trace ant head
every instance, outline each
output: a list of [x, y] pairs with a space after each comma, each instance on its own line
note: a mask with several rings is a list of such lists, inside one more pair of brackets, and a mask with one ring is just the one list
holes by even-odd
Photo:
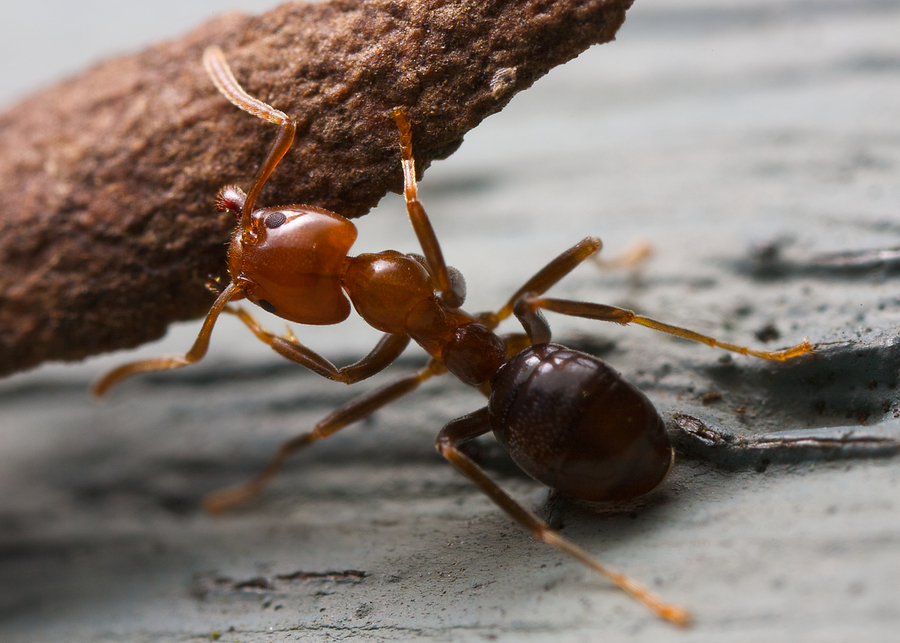
[[[327, 325], [342, 322], [350, 313], [350, 304], [342, 290], [341, 278], [346, 269], [347, 253], [358, 235], [355, 226], [344, 217], [323, 209], [300, 205], [264, 208], [252, 212], [248, 220], [248, 230], [238, 225], [229, 248], [229, 270], [235, 283], [241, 283], [247, 299], [269, 312], [293, 322], [316, 325]], [[228, 211], [243, 203], [243, 192], [230, 186], [221, 190], [216, 204], [222, 203]]]

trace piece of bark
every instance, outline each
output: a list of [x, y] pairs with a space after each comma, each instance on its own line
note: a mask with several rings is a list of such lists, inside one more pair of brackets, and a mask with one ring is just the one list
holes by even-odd
[[212, 210], [213, 197], [224, 183], [249, 185], [274, 136], [276, 128], [232, 107], [214, 88], [200, 65], [204, 47], [221, 44], [239, 80], [249, 92], [292, 116], [298, 122], [298, 139], [261, 194], [259, 204], [310, 203], [354, 218], [367, 212], [388, 191], [401, 189], [398, 137], [389, 109], [404, 105], [413, 126], [418, 171], [455, 151], [465, 133], [554, 66], [566, 62], [591, 45], [612, 40], [632, 0], [383, 0], [367, 1], [340, 0], [318, 4], [288, 3], [258, 17], [229, 14], [181, 38], [130, 56], [114, 59], [24, 101], [0, 116], [0, 361], [0, 376], [50, 360], [70, 360], [159, 338], [170, 322], [204, 315], [213, 297], [205, 286], [211, 277], [226, 277], [225, 250], [235, 220]]

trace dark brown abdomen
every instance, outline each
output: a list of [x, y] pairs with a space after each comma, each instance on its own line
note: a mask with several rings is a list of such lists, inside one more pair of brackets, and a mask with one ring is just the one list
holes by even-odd
[[609, 366], [592, 356], [554, 344], [543, 344], [525, 349], [501, 367], [493, 379], [489, 410], [493, 432], [520, 467], [538, 481], [572, 496], [590, 501], [619, 500], [635, 497], [654, 489], [667, 475], [672, 459], [672, 451], [662, 420], [646, 396]]

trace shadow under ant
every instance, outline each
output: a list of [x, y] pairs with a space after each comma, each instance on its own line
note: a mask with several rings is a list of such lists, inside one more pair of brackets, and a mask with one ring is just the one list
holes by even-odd
[[758, 280], [767, 281], [806, 277], [824, 280], [885, 280], [897, 277], [900, 273], [900, 248], [876, 248], [817, 254], [797, 259], [786, 258], [784, 250], [792, 241], [785, 239], [778, 239], [751, 249], [748, 258], [729, 262], [734, 271]]
[[810, 427], [839, 426], [876, 422], [887, 416], [900, 417], [898, 406], [898, 372], [900, 368], [900, 338], [895, 338], [884, 344], [861, 345], [853, 342], [817, 345], [814, 358], [794, 361], [788, 369], [754, 366], [740, 367], [731, 359], [703, 369], [718, 389], [730, 391], [736, 396], [764, 400], [766, 405], [755, 412], [777, 416], [793, 426], [805, 424]]
[[900, 417], [897, 374], [900, 363], [900, 338], [883, 345], [861, 345], [850, 342], [817, 346], [814, 359], [798, 360], [788, 368], [740, 367], [731, 360], [705, 369], [705, 374], [729, 397], [763, 400], [764, 407], [754, 411], [755, 419], [777, 420], [778, 424], [793, 427], [804, 424], [810, 428], [776, 431], [754, 430], [754, 425], [768, 425], [773, 422], [741, 422], [741, 429], [736, 431], [713, 418], [711, 413], [676, 412], [667, 424], [670, 439], [680, 458], [698, 460], [720, 469], [732, 471], [750, 469], [762, 472], [771, 464], [799, 464], [809, 462], [891, 457], [900, 454], [900, 431], [896, 422], [889, 427], [876, 426], [884, 421]]

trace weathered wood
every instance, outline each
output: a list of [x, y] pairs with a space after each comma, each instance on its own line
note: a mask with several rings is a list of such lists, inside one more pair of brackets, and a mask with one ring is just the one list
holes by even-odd
[[262, 201], [311, 203], [355, 218], [367, 212], [389, 190], [400, 190], [397, 136], [389, 111], [395, 105], [406, 106], [414, 127], [419, 170], [457, 149], [465, 133], [553, 67], [567, 61], [591, 45], [612, 40], [632, 0], [540, 0], [366, 1], [337, 0], [320, 4], [287, 3], [259, 17], [230, 14], [180, 38], [135, 55], [110, 60], [77, 77], [31, 97], [0, 116], [0, 350], [0, 376], [48, 360], [70, 360], [159, 338], [170, 322], [202, 315], [211, 301], [206, 281], [225, 272], [225, 246], [234, 221], [214, 214], [211, 206], [216, 190], [228, 181], [248, 185], [267, 149], [272, 129], [232, 107], [216, 92], [200, 64], [201, 51], [212, 42], [222, 45], [247, 91], [279, 107], [298, 121], [298, 141], [263, 193]]

